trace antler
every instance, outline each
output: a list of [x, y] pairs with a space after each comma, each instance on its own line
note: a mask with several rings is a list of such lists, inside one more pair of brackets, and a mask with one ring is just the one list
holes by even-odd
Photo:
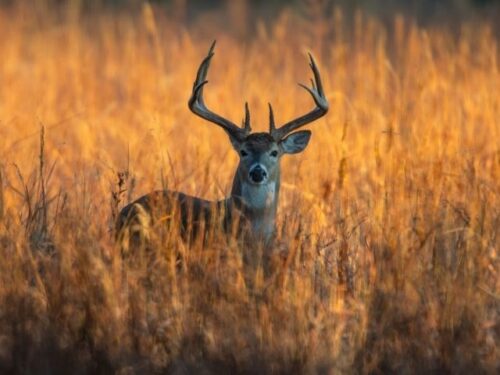
[[299, 85], [308, 91], [312, 96], [316, 106], [313, 110], [306, 114], [285, 124], [279, 128], [275, 128], [273, 111], [271, 106], [269, 103], [270, 119], [270, 132], [273, 138], [277, 141], [281, 140], [289, 133], [323, 116], [327, 113], [329, 106], [323, 90], [320, 74], [316, 64], [311, 54], [309, 52], [310, 66], [313, 72], [314, 80], [311, 80], [312, 84], [312, 88], [311, 88], [299, 83]]
[[241, 141], [251, 132], [250, 121], [250, 116], [247, 103], [245, 103], [245, 112], [244, 127], [242, 128], [236, 125], [232, 122], [216, 114], [208, 109], [205, 105], [203, 95], [203, 88], [208, 82], [206, 79], [210, 63], [214, 53], [216, 41], [214, 41], [209, 50], [208, 54], [202, 62], [198, 70], [191, 97], [189, 100], [188, 104], [191, 111], [200, 117], [205, 119], [220, 126], [228, 133], [232, 136]]

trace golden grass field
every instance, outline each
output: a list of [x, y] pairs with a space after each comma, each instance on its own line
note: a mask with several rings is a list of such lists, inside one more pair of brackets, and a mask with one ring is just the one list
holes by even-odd
[[[272, 24], [259, 23], [251, 37], [245, 38], [202, 20], [185, 27], [162, 10], [145, 5], [136, 12], [119, 11], [85, 14], [72, 7], [55, 12], [24, 7], [0, 8], [0, 373], [347, 373], [435, 373], [492, 374], [500, 372], [500, 68], [498, 43], [488, 23], [463, 23], [456, 34], [445, 27], [418, 28], [411, 20], [395, 17], [390, 28], [358, 12], [351, 25], [339, 10], [316, 19], [285, 10]], [[306, 51], [311, 51], [318, 60], [331, 110], [327, 116], [309, 127], [314, 135], [305, 153], [284, 159], [278, 228], [282, 248], [270, 279], [258, 272], [249, 286], [241, 258], [241, 249], [223, 241], [189, 246], [175, 237], [155, 249], [157, 256], [154, 265], [131, 267], [124, 265], [113, 239], [113, 216], [127, 202], [162, 186], [215, 200], [228, 195], [237, 159], [223, 131], [193, 115], [186, 107], [197, 67], [215, 37], [218, 41], [205, 96], [212, 109], [237, 122], [243, 117], [243, 102], [249, 100], [255, 130], [267, 131], [267, 101], [272, 102], [279, 123], [312, 109], [311, 97], [295, 83], [310, 80]]]

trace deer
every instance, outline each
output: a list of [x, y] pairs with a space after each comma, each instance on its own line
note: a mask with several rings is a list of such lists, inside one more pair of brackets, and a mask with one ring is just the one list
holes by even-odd
[[210, 201], [180, 192], [168, 190], [154, 191], [141, 197], [124, 207], [119, 213], [116, 224], [116, 235], [122, 246], [122, 251], [129, 251], [130, 243], [143, 243], [149, 241], [150, 229], [164, 221], [180, 226], [183, 237], [197, 236], [202, 230], [219, 225], [222, 231], [240, 236], [250, 243], [266, 245], [270, 245], [275, 234], [277, 209], [280, 190], [280, 160], [283, 155], [302, 153], [308, 144], [311, 137], [311, 130], [295, 131], [327, 114], [329, 106], [324, 91], [319, 70], [313, 57], [309, 52], [309, 64], [313, 74], [312, 87], [300, 84], [312, 96], [315, 106], [311, 111], [280, 126], [276, 127], [272, 105], [269, 102], [269, 132], [252, 132], [250, 112], [246, 102], [242, 127], [213, 112], [206, 106], [203, 94], [207, 82], [207, 74], [214, 54], [215, 40], [199, 67], [188, 104], [190, 110], [196, 115], [222, 128], [228, 136], [232, 146], [239, 156], [239, 162], [235, 172], [231, 191], [229, 197], [218, 201]]

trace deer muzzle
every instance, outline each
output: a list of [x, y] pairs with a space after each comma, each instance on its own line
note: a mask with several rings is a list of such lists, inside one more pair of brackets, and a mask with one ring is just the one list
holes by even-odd
[[267, 180], [268, 174], [267, 170], [264, 165], [259, 164], [255, 164], [250, 168], [249, 175], [249, 179], [254, 183], [259, 184], [263, 183]]

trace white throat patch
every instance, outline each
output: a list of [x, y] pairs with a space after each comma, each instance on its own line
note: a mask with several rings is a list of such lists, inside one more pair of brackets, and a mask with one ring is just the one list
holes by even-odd
[[251, 208], [258, 209], [264, 209], [272, 206], [275, 199], [276, 189], [276, 182], [268, 182], [270, 183], [259, 185], [254, 185], [246, 183], [242, 184], [242, 199], [247, 206]]

